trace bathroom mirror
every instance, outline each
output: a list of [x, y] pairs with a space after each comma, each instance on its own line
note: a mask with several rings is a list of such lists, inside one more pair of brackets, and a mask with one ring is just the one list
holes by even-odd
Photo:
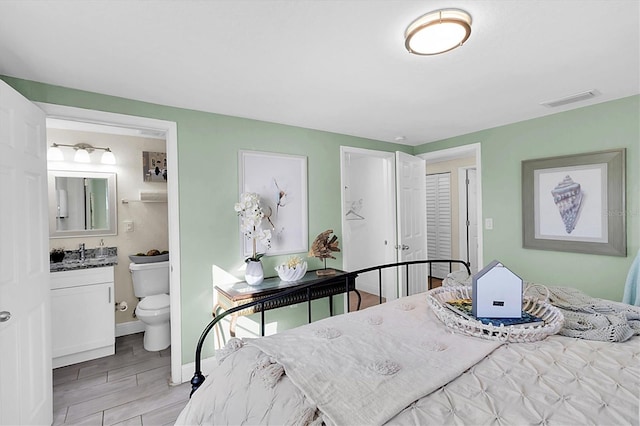
[[50, 238], [60, 238], [86, 236], [117, 235], [116, 173], [96, 172], [60, 171], [48, 171], [49, 201], [49, 216]]

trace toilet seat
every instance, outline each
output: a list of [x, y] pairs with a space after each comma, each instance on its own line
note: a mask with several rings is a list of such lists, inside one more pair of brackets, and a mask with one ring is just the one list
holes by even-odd
[[168, 294], [159, 294], [145, 297], [138, 303], [137, 307], [138, 309], [152, 311], [170, 307], [170, 298]]

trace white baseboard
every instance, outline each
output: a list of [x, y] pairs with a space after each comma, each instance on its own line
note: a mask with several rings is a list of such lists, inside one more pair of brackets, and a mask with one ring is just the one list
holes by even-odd
[[[201, 360], [201, 370], [205, 376], [209, 374], [218, 364], [216, 360], [215, 355]], [[195, 361], [187, 364], [182, 365], [182, 383], [187, 382], [191, 380], [194, 374], [195, 368]]]
[[144, 325], [140, 320], [130, 321], [131, 322], [120, 323], [116, 324], [115, 329], [115, 336], [118, 337], [137, 333], [144, 332]]

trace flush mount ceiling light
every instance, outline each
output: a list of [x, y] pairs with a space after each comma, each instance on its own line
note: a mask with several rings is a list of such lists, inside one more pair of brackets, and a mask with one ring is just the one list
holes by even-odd
[[434, 55], [446, 52], [454, 49], [460, 46], [469, 38], [471, 31], [471, 16], [464, 11], [455, 9], [444, 9], [428, 13], [418, 18], [409, 25], [405, 32], [405, 47], [411, 53], [419, 55]]
[[60, 148], [61, 147], [69, 147], [76, 150], [74, 157], [74, 162], [86, 163], [90, 163], [90, 153], [96, 150], [101, 150], [105, 151], [101, 158], [101, 163], [113, 165], [117, 163], [114, 155], [110, 148], [93, 147], [91, 144], [82, 143], [71, 145], [53, 143], [48, 151], [48, 161], [64, 161], [64, 155]]

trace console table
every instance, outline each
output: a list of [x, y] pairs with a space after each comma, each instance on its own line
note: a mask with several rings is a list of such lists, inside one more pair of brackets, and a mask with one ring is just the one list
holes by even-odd
[[[299, 280], [292, 282], [281, 281], [279, 277], [267, 278], [259, 285], [251, 286], [245, 282], [216, 286], [217, 298], [213, 311], [214, 318], [220, 309], [225, 310], [245, 304], [290, 290], [298, 286], [313, 285], [297, 292], [292, 292], [281, 298], [277, 298], [264, 303], [264, 308], [259, 304], [238, 311], [231, 314], [230, 327], [230, 337], [235, 337], [238, 316], [251, 314], [303, 302], [308, 302], [308, 321], [311, 322], [311, 301], [329, 296], [329, 314], [333, 316], [333, 296], [338, 294], [347, 293], [347, 302], [349, 298], [348, 291], [354, 291], [358, 298], [357, 310], [359, 310], [361, 302], [361, 296], [355, 287], [355, 278], [342, 271], [337, 270], [335, 275], [326, 276], [318, 276], [315, 271], [309, 271]], [[264, 336], [265, 326], [263, 315], [261, 323], [261, 335]]]

